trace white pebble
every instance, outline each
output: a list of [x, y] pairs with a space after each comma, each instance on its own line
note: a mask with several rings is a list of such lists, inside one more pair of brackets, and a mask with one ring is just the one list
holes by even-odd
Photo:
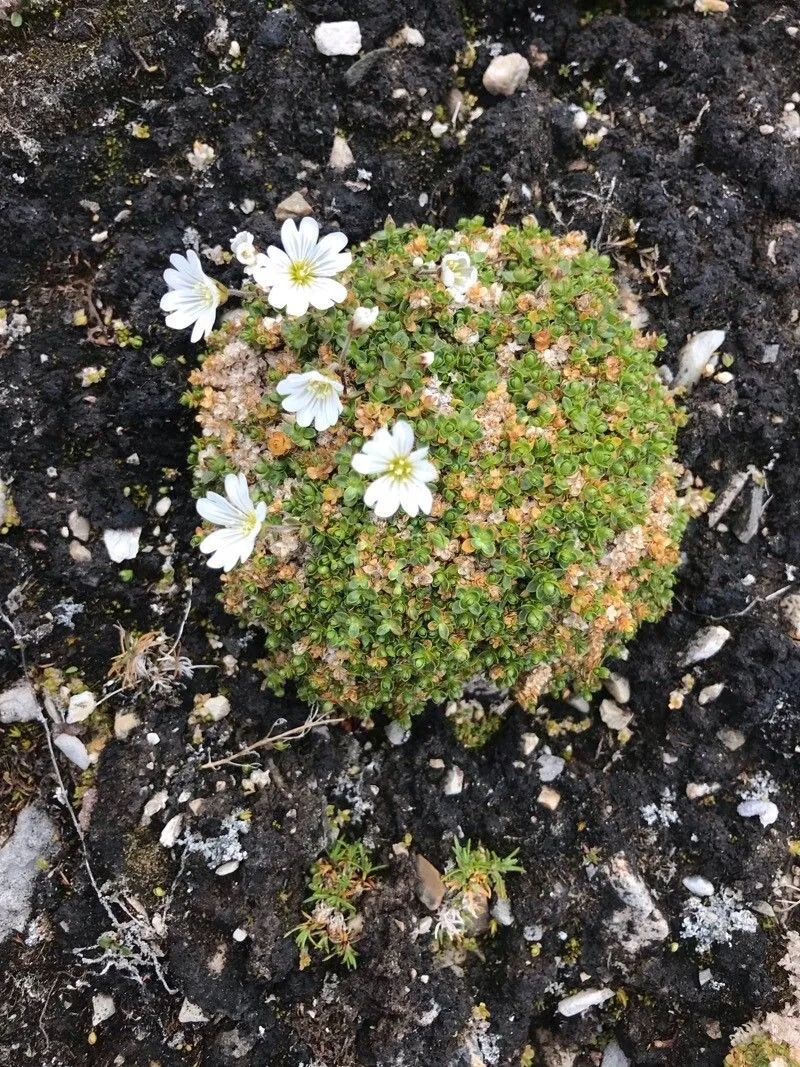
[[600, 716], [604, 724], [610, 729], [616, 731], [620, 731], [626, 728], [633, 718], [633, 714], [630, 710], [621, 708], [614, 700], [605, 699], [601, 702], [600, 709]]
[[485, 89], [493, 95], [510, 96], [526, 83], [530, 72], [530, 65], [527, 59], [519, 53], [509, 53], [511, 54], [494, 57], [485, 71], [482, 81]]
[[600, 990], [588, 989], [563, 999], [557, 1005], [558, 1012], [565, 1017], [571, 1017], [581, 1013], [595, 1006], [601, 1005], [614, 996], [613, 990], [605, 988]]
[[109, 556], [113, 562], [118, 563], [135, 558], [139, 550], [139, 540], [142, 532], [141, 528], [133, 528], [125, 530], [104, 530], [103, 535], [103, 540]]
[[207, 1022], [208, 1020], [201, 1008], [197, 1005], [185, 998], [180, 1009], [178, 1017], [179, 1022], [183, 1024], [198, 1024]]
[[360, 51], [362, 42], [360, 27], [358, 21], [324, 22], [318, 25], [314, 32], [314, 39], [318, 51], [325, 56], [356, 55]]
[[604, 1052], [600, 1067], [630, 1067], [630, 1060], [622, 1050], [614, 1038], [606, 1048]]
[[614, 700], [622, 704], [626, 704], [629, 702], [631, 693], [630, 684], [627, 678], [619, 674], [613, 672], [603, 682], [604, 686]]
[[78, 738], [66, 733], [62, 733], [54, 738], [54, 744], [67, 758], [81, 770], [85, 770], [90, 766], [90, 761], [88, 751], [82, 741]]
[[336, 172], [342, 172], [355, 163], [355, 158], [351, 149], [346, 139], [337, 133], [334, 138], [329, 160], [329, 167]]
[[443, 787], [443, 791], [445, 795], [457, 795], [462, 792], [464, 783], [464, 775], [462, 769], [455, 765], [450, 768], [446, 776]]
[[161, 517], [165, 516], [171, 507], [171, 499], [166, 496], [160, 498], [155, 505], [155, 510], [158, 516]]
[[232, 936], [233, 940], [237, 942], [241, 942], [245, 940], [248, 935], [246, 930], [238, 926], [233, 932]]
[[396, 720], [392, 720], [385, 728], [385, 733], [389, 743], [395, 746], [403, 745], [410, 738], [410, 731], [406, 729]]
[[225, 876], [235, 872], [240, 867], [240, 860], [231, 860], [220, 865], [215, 872], [218, 876]]
[[70, 698], [66, 718], [67, 723], [75, 723], [83, 721], [91, 715], [96, 706], [96, 701], [94, 695], [88, 691], [74, 695]]
[[578, 108], [573, 115], [573, 126], [577, 131], [581, 131], [585, 129], [589, 120], [589, 114], [582, 108]]
[[107, 994], [100, 993], [92, 996], [92, 1026], [95, 1027], [106, 1021], [115, 1014], [116, 1009], [113, 997]]
[[181, 834], [183, 826], [183, 815], [179, 813], [171, 818], [165, 825], [160, 835], [159, 840], [160, 844], [166, 848], [171, 848], [176, 844]]
[[698, 703], [703, 706], [716, 700], [721, 694], [725, 687], [725, 683], [717, 683], [703, 688], [698, 695]]
[[683, 879], [682, 883], [689, 892], [698, 897], [704, 897], [713, 895], [715, 890], [713, 883], [701, 876], [697, 875], [695, 876], [688, 876]]
[[538, 759], [539, 775], [541, 782], [549, 782], [555, 780], [562, 772], [565, 766], [565, 759], [548, 753], [544, 753]]
[[687, 341], [679, 354], [678, 361], [678, 370], [671, 384], [672, 390], [683, 389], [688, 392], [699, 382], [705, 368], [712, 356], [724, 343], [726, 334], [724, 330], [705, 330], [697, 333]]
[[772, 801], [766, 800], [746, 800], [738, 805], [737, 810], [739, 815], [746, 818], [756, 817], [757, 816], [764, 827], [771, 825], [777, 820], [779, 813], [777, 806]]
[[681, 661], [682, 667], [687, 667], [706, 660], [712, 657], [718, 653], [731, 636], [731, 632], [722, 626], [709, 626], [699, 631], [689, 645]]

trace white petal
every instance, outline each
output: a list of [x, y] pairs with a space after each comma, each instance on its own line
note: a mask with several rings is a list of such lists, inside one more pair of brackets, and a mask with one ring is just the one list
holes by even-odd
[[316, 265], [335, 258], [344, 248], [348, 242], [347, 236], [338, 230], [321, 238], [319, 242], [314, 250], [312, 262]]
[[[285, 293], [286, 295], [285, 304], [286, 315], [298, 317], [306, 314], [309, 306], [309, 301], [308, 288], [294, 285], [286, 286]], [[272, 301], [270, 294], [270, 303]]]
[[313, 400], [313, 396], [306, 388], [292, 393], [284, 398], [281, 405], [284, 411], [291, 413], [296, 413], [307, 407]]
[[379, 474], [386, 469], [387, 463], [384, 459], [374, 456], [368, 455], [366, 452], [362, 451], [353, 455], [351, 459], [351, 465], [356, 472], [365, 475], [370, 475]]
[[408, 455], [412, 452], [414, 444], [414, 434], [410, 425], [402, 420], [398, 420], [394, 427], [392, 433], [395, 454], [400, 455]]
[[331, 256], [327, 256], [314, 264], [314, 272], [317, 277], [330, 277], [343, 271], [349, 267], [352, 262], [352, 256], [350, 252], [344, 252]]
[[253, 510], [252, 503], [245, 476], [241, 473], [236, 474], [228, 474], [225, 478], [225, 491], [227, 496], [233, 505], [244, 513], [249, 514]]
[[318, 398], [312, 397], [302, 406], [296, 409], [295, 419], [298, 426], [304, 428], [310, 425], [316, 416], [318, 408]]
[[331, 396], [322, 401], [321, 408], [314, 420], [315, 429], [319, 432], [324, 431], [335, 425], [342, 410], [342, 406], [337, 397]]
[[438, 472], [435, 466], [429, 460], [421, 459], [413, 462], [412, 469], [414, 479], [424, 482], [433, 481], [438, 478]]
[[219, 494], [210, 491], [205, 497], [199, 498], [196, 502], [196, 509], [202, 518], [217, 525], [225, 526], [238, 521], [238, 515], [229, 502]]
[[279, 310], [286, 308], [287, 302], [289, 297], [290, 285], [285, 281], [281, 281], [273, 284], [268, 295], [268, 301], [271, 306]]
[[371, 484], [364, 497], [365, 504], [372, 507], [376, 516], [380, 518], [387, 518], [393, 515], [400, 505], [400, 500], [396, 482], [388, 477], [381, 477]]
[[387, 427], [380, 427], [362, 446], [362, 452], [372, 457], [382, 459], [386, 465], [395, 455], [393, 438]]
[[289, 258], [293, 261], [301, 258], [300, 253], [300, 242], [296, 224], [293, 219], [286, 219], [281, 228], [281, 242], [285, 251]]
[[420, 512], [424, 514], [431, 514], [433, 503], [433, 497], [431, 492], [427, 485], [422, 482], [415, 482], [415, 488], [416, 500]]
[[298, 230], [299, 238], [299, 247], [300, 253], [297, 258], [310, 261], [313, 260], [319, 235], [319, 225], [312, 217], [304, 217], [300, 222]]
[[398, 484], [398, 496], [401, 508], [412, 518], [418, 514], [419, 508], [419, 500], [415, 485], [410, 481], [406, 481]]
[[316, 278], [308, 288], [308, 301], [316, 308], [320, 310], [327, 310], [335, 304], [344, 301], [347, 296], [347, 289], [341, 283], [329, 278]]

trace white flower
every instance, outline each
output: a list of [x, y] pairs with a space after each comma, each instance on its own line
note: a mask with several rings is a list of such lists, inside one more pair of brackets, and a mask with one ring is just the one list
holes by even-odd
[[386, 426], [378, 430], [351, 459], [352, 467], [362, 475], [380, 475], [367, 489], [364, 495], [364, 504], [374, 510], [376, 516], [382, 518], [391, 517], [400, 506], [411, 518], [419, 513], [430, 514], [433, 501], [431, 491], [425, 483], [435, 480], [438, 476], [436, 469], [427, 458], [428, 447], [414, 449], [414, 434], [410, 424], [399, 420], [390, 432]]
[[266, 503], [253, 504], [245, 476], [240, 473], [226, 475], [224, 484], [227, 499], [216, 492], [211, 492], [196, 501], [197, 510], [201, 517], [221, 527], [206, 536], [199, 546], [201, 551], [210, 555], [208, 565], [213, 568], [223, 568], [227, 573], [239, 562], [245, 562], [253, 552], [255, 542], [267, 513]]
[[310, 218], [303, 218], [298, 228], [293, 220], [287, 219], [280, 230], [283, 249], [270, 245], [266, 255], [259, 254], [252, 270], [253, 277], [259, 287], [269, 291], [268, 300], [272, 307], [286, 310], [287, 315], [300, 316], [307, 312], [310, 305], [320, 310], [325, 310], [346, 299], [347, 291], [342, 284], [334, 280], [334, 276], [349, 266], [352, 260], [351, 253], [341, 251], [347, 243], [347, 237], [341, 232], [332, 233], [320, 239], [318, 222]]
[[314, 428], [320, 432], [328, 429], [336, 423], [343, 408], [340, 398], [344, 386], [334, 377], [325, 375], [317, 371], [311, 371], [302, 374], [294, 373], [290, 374], [279, 382], [276, 388], [278, 393], [285, 398], [282, 402], [282, 409], [295, 415], [297, 424], [302, 427], [307, 427], [313, 422]]
[[463, 302], [467, 292], [478, 280], [477, 272], [466, 251], [461, 250], [453, 253], [446, 254], [441, 260], [441, 273], [442, 281], [449, 294], [458, 302]]
[[[247, 268], [252, 268], [255, 264], [257, 260], [257, 254], [253, 242], [254, 241], [253, 234], [247, 231], [240, 231], [230, 241], [231, 250], [240, 264], [244, 265]], [[246, 269], [245, 273], [250, 273], [250, 269]]]
[[358, 333], [364, 332], [372, 327], [378, 318], [379, 310], [377, 307], [369, 308], [358, 306], [355, 311], [352, 318], [352, 328], [353, 332]]
[[220, 289], [214, 281], [204, 273], [197, 253], [189, 248], [185, 257], [176, 253], [170, 256], [172, 268], [164, 271], [164, 278], [170, 289], [161, 299], [161, 309], [167, 313], [166, 325], [174, 329], [185, 329], [192, 325], [191, 342], [197, 342], [201, 337], [207, 337], [214, 329], [217, 308], [221, 301]]

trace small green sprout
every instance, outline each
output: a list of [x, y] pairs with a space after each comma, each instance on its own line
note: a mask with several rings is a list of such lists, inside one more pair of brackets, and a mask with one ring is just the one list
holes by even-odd
[[361, 920], [355, 902], [366, 892], [376, 888], [374, 874], [381, 868], [373, 864], [366, 847], [360, 842], [349, 843], [339, 839], [329, 849], [327, 855], [315, 861], [311, 868], [310, 893], [304, 904], [311, 906], [309, 911], [304, 911], [304, 922], [291, 930], [286, 936], [293, 935], [300, 952], [300, 970], [304, 969], [311, 964], [311, 950], [321, 954], [325, 960], [337, 958], [349, 969], [356, 968], [358, 955], [353, 945], [361, 928]]
[[[489, 902], [493, 896], [497, 900], [506, 900], [508, 896], [504, 877], [511, 873], [524, 873], [524, 868], [517, 863], [518, 848], [504, 858], [480, 844], [474, 847], [469, 840], [464, 844], [453, 842], [453, 862], [442, 878], [448, 892], [439, 912], [438, 921], [434, 930], [434, 937], [439, 946], [452, 945], [473, 951], [477, 950], [476, 936], [481, 932], [482, 919], [487, 915]], [[497, 932], [497, 922], [491, 918], [485, 925], [492, 935]]]

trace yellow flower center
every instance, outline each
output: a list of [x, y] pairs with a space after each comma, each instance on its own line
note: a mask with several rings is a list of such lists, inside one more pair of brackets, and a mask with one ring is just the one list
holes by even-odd
[[307, 260], [296, 260], [291, 263], [289, 269], [289, 278], [295, 284], [301, 286], [309, 286], [314, 279], [314, 272], [312, 264]]
[[313, 380], [308, 382], [307, 388], [314, 396], [319, 398], [328, 397], [333, 391], [333, 383], [328, 380]]
[[405, 481], [410, 479], [412, 475], [412, 464], [408, 456], [397, 456], [391, 460], [387, 466], [386, 471], [388, 476], [398, 481]]
[[216, 300], [218, 293], [212, 286], [207, 283], [201, 282], [197, 282], [194, 287], [196, 293], [200, 301], [205, 308], [210, 308], [215, 306]]
[[255, 529], [258, 523], [257, 517], [255, 513], [245, 515], [241, 523], [241, 533], [246, 536], [249, 536]]

